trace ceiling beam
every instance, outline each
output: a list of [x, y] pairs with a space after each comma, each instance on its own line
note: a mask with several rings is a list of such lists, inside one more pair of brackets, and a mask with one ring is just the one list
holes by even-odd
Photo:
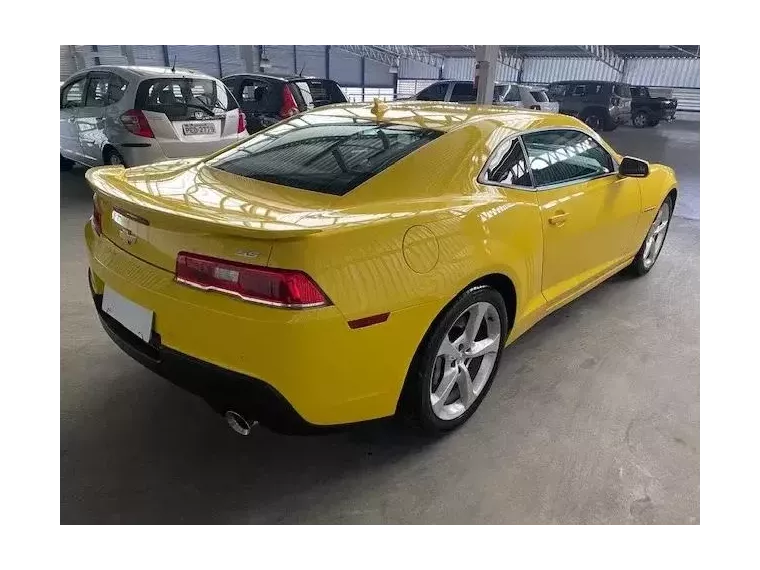
[[396, 65], [399, 58], [414, 60], [439, 68], [443, 65], [444, 60], [443, 56], [437, 55], [423, 49], [404, 45], [336, 45], [335, 47], [362, 57], [366, 57], [373, 60], [384, 63], [390, 66]]
[[578, 47], [585, 52], [591, 55], [595, 58], [603, 62], [616, 71], [620, 73], [623, 73], [624, 60], [615, 53], [612, 49], [607, 46], [599, 45], [579, 45]]

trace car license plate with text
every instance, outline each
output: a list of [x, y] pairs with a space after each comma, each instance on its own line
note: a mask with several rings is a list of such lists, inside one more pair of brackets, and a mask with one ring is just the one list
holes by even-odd
[[106, 286], [104, 290], [102, 301], [102, 310], [131, 332], [146, 342], [149, 342], [151, 338], [153, 322], [153, 312], [141, 306], [122, 296], [113, 290]]
[[212, 123], [187, 123], [183, 125], [182, 129], [184, 135], [215, 134], [215, 125]]

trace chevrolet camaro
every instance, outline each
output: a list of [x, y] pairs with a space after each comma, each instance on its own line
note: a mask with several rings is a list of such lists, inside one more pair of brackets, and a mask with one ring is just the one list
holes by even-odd
[[91, 292], [104, 329], [121, 348], [145, 366], [204, 399], [242, 434], [257, 422], [283, 431], [347, 424], [398, 414], [430, 433], [446, 432], [466, 422], [486, 396], [504, 349], [540, 319], [624, 268], [639, 276], [651, 270], [663, 246], [678, 191], [673, 169], [617, 154], [600, 136], [575, 118], [539, 111], [415, 101], [373, 104], [340, 104], [302, 113], [203, 159], [178, 160], [133, 168], [108, 166], [90, 169], [85, 176], [94, 192], [94, 213], [85, 227]]

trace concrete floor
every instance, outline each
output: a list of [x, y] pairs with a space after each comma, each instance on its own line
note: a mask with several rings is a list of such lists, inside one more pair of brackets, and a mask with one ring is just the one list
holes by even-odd
[[506, 350], [493, 388], [475, 416], [461, 430], [434, 442], [403, 432], [391, 422], [378, 422], [335, 434], [311, 437], [281, 436], [259, 429], [246, 439], [235, 434], [199, 400], [150, 373], [121, 352], [100, 329], [89, 297], [81, 232], [92, 206], [80, 169], [61, 175], [61, 523], [699, 523], [699, 123], [677, 123], [644, 130], [622, 127], [607, 137], [620, 151], [676, 166], [683, 188], [669, 237], [655, 269], [642, 280], [617, 276], [549, 317]]

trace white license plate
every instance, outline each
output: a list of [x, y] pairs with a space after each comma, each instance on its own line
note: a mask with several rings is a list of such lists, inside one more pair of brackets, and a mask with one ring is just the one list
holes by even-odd
[[146, 342], [150, 341], [152, 331], [153, 319], [153, 312], [133, 302], [106, 286], [104, 292], [102, 302], [102, 310], [109, 315], [134, 334]]
[[216, 133], [215, 129], [215, 125], [212, 123], [187, 123], [182, 126], [184, 136], [185, 135], [212, 134]]

